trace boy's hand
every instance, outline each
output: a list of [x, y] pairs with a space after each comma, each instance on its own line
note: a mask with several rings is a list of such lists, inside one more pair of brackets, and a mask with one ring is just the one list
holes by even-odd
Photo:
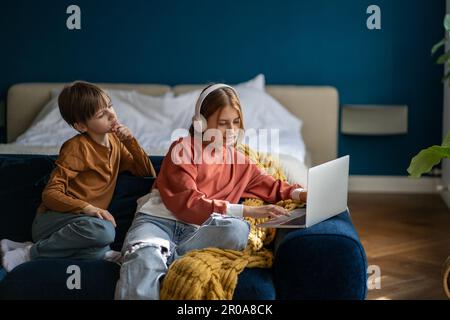
[[127, 127], [117, 122], [112, 129], [112, 133], [113, 131], [119, 139], [121, 141], [129, 140], [133, 138], [133, 134], [132, 134], [130, 129]]
[[83, 213], [90, 216], [96, 217], [103, 220], [107, 220], [109, 221], [116, 227], [117, 225], [113, 216], [106, 210], [90, 205], [88, 205], [83, 209]]

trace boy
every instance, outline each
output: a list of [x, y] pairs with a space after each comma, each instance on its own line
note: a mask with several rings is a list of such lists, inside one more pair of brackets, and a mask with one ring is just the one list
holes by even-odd
[[33, 259], [42, 258], [104, 259], [114, 260], [118, 255], [108, 247], [114, 240], [116, 223], [113, 216], [106, 210], [112, 198], [118, 174], [123, 171], [128, 171], [137, 176], [156, 176], [155, 171], [145, 151], [141, 148], [129, 129], [118, 122], [109, 97], [102, 89], [90, 83], [78, 81], [65, 87], [59, 96], [58, 102], [61, 115], [65, 121], [80, 133], [64, 143], [48, 183], [42, 193], [42, 202], [38, 209], [32, 228], [33, 243], [18, 243], [5, 239], [1, 241], [2, 264], [6, 271], [10, 271], [20, 264]]

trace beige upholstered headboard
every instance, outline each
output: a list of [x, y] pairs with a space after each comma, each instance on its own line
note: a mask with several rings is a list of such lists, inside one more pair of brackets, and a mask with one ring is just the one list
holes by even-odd
[[[292, 113], [303, 121], [302, 135], [307, 148], [310, 153], [312, 166], [336, 158], [337, 154], [339, 104], [337, 91], [334, 87], [324, 86], [267, 85], [266, 90]], [[12, 142], [28, 128], [41, 109], [50, 99], [52, 89], [60, 88], [65, 84], [59, 83], [23, 83], [14, 85], [8, 90], [7, 103], [7, 136], [8, 142]], [[143, 94], [154, 95], [160, 95], [171, 90], [170, 86], [159, 84], [99, 84], [102, 88], [111, 89], [133, 89]], [[179, 85], [172, 88], [176, 95], [195, 89], [201, 88], [201, 85]]]

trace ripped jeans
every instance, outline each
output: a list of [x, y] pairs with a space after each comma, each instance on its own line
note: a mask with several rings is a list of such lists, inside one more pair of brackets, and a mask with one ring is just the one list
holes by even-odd
[[191, 250], [209, 247], [216, 247], [226, 249], [242, 250], [246, 247], [250, 228], [249, 223], [241, 218], [220, 215], [213, 213], [205, 223], [198, 227], [173, 220], [161, 218], [141, 213], [137, 213], [125, 239], [122, 251], [123, 261], [118, 282], [116, 286], [115, 299], [146, 299], [155, 300], [159, 299], [160, 287], [169, 265], [179, 257]]

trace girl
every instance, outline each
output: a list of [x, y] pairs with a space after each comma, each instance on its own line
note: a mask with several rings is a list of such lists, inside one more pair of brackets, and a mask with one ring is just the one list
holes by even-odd
[[[251, 207], [238, 204], [240, 198], [247, 197], [258, 198], [271, 203], [291, 198], [306, 201], [306, 191], [297, 184], [291, 185], [266, 174], [241, 153], [236, 150], [236, 144], [242, 136], [244, 127], [240, 103], [234, 88], [223, 84], [216, 84], [207, 87], [202, 91], [197, 101], [195, 113], [190, 130], [190, 135], [173, 142], [162, 164], [160, 172], [150, 193], [138, 200], [137, 213], [124, 242], [122, 251], [123, 261], [119, 280], [116, 287], [115, 299], [159, 299], [160, 283], [168, 269], [168, 265], [189, 250], [216, 247], [225, 249], [242, 250], [246, 247], [250, 226], [242, 217], [275, 217], [281, 214], [288, 214], [285, 208], [274, 205]], [[202, 140], [210, 140], [208, 144]]]

